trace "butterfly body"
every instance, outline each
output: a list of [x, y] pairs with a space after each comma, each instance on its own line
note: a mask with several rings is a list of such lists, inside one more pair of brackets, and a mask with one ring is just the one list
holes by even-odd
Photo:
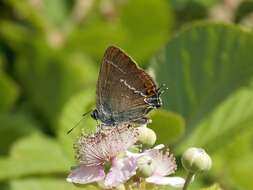
[[159, 91], [154, 81], [145, 71], [138, 67], [134, 61], [120, 49], [111, 45], [106, 51], [104, 56], [100, 70], [99, 77], [97, 84], [97, 98], [96, 109], [92, 112], [91, 116], [95, 119], [99, 120], [106, 125], [115, 125], [119, 123], [125, 122], [140, 123], [142, 124], [147, 123], [148, 119], [144, 116], [154, 108], [159, 108], [162, 104]]

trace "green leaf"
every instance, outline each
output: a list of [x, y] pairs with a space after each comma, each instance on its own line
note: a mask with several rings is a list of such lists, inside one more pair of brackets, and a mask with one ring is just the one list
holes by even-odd
[[239, 91], [232, 96], [224, 102], [207, 118], [202, 120], [193, 132], [183, 143], [179, 148], [182, 151], [190, 146], [200, 146], [206, 148], [209, 152], [213, 152], [217, 151], [222, 148], [227, 143], [231, 143], [231, 140], [236, 136], [252, 128], [253, 118], [253, 88], [244, 88]]
[[41, 14], [41, 4], [37, 3], [27, 2], [29, 1], [24, 1], [8, 0], [10, 1], [6, 1], [6, 4], [12, 8], [10, 9], [14, 11], [18, 14], [30, 24], [34, 25], [32, 26], [39, 29], [45, 29], [47, 26], [47, 21]]
[[0, 189], [3, 190], [11, 190], [9, 188], [9, 184], [6, 182], [1, 183], [0, 181]]
[[230, 25], [207, 23], [199, 23], [184, 30], [171, 40], [156, 58], [153, 65], [153, 70], [157, 77], [158, 83], [166, 83], [169, 89], [167, 95], [164, 99], [165, 108], [182, 114], [186, 118], [187, 128], [189, 132], [202, 119], [206, 117], [210, 112], [226, 98], [236, 90], [243, 85], [247, 85], [252, 78], [253, 68], [252, 60], [253, 56], [251, 49], [253, 49], [253, 37], [252, 33], [244, 31], [237, 27]]
[[252, 142], [253, 132], [252, 128], [253, 118], [253, 87], [249, 88], [243, 88], [233, 95], [222, 104], [207, 118], [203, 120], [192, 134], [187, 138], [183, 144], [177, 148], [177, 151], [181, 152], [190, 146], [197, 146], [204, 147], [211, 156], [213, 161], [213, 169], [211, 170], [214, 176], [224, 176], [218, 181], [222, 184], [229, 184], [234, 187], [239, 187], [243, 189], [250, 189], [253, 184], [251, 179], [253, 178], [252, 171], [253, 165], [251, 161], [253, 159]]
[[[242, 189], [248, 189], [252, 186], [251, 182], [252, 176], [249, 168], [252, 168], [252, 163], [248, 160], [252, 159], [252, 150], [247, 149], [243, 146], [233, 144], [229, 150], [225, 147], [235, 141], [235, 137], [242, 139], [247, 139], [242, 134], [247, 133], [251, 130], [253, 121], [253, 92], [251, 88], [241, 87], [245, 85], [249, 84], [252, 79], [253, 68], [251, 61], [253, 58], [249, 50], [253, 48], [253, 35], [235, 27], [216, 24], [199, 24], [189, 29], [185, 30], [172, 40], [160, 55], [159, 60], [160, 65], [157, 64], [155, 69], [159, 81], [168, 84], [169, 88], [168, 92], [169, 94], [165, 100], [165, 105], [167, 109], [171, 109], [184, 115], [191, 131], [189, 135], [176, 150], [181, 153], [187, 148], [191, 146], [203, 147], [212, 157], [214, 165], [212, 172], [214, 176], [225, 176], [220, 180], [221, 184], [229, 184], [233, 187], [242, 187]], [[219, 156], [215, 156], [216, 152], [223, 153]], [[245, 153], [244, 157], [241, 148]]]
[[72, 163], [67, 159], [60, 146], [56, 141], [39, 133], [34, 133], [34, 134], [19, 140], [15, 142], [11, 150], [9, 158], [0, 158], [0, 181], [19, 177], [23, 176], [38, 175], [61, 174], [67, 174]]
[[19, 49], [23, 50], [23, 48], [25, 48], [30, 41], [26, 39], [29, 39], [31, 35], [34, 35], [31, 30], [30, 30], [26, 27], [18, 23], [13, 22], [5, 20], [4, 20], [0, 22], [0, 35], [4, 43], [5, 43], [14, 50], [18, 50]]
[[171, 5], [176, 9], [182, 9], [189, 5], [190, 4], [194, 3], [197, 4], [208, 7], [210, 7], [219, 2], [218, 0], [171, 0]]
[[[144, 64], [159, 48], [163, 46], [165, 42], [168, 38], [170, 33], [172, 22], [172, 17], [170, 8], [168, 2], [165, 0], [152, 1], [138, 0], [139, 1], [132, 0], [128, 1], [118, 10], [119, 14], [117, 18], [111, 22], [107, 22], [103, 19], [96, 19], [88, 23], [82, 27], [78, 28], [71, 33], [67, 43], [69, 48], [81, 49], [88, 54], [93, 56], [99, 63], [105, 50], [109, 45], [116, 45], [122, 48], [140, 64]], [[142, 22], [148, 19], [148, 22]], [[152, 13], [152, 17], [150, 17], [150, 13]]]
[[164, 144], [168, 145], [174, 143], [183, 135], [185, 126], [184, 119], [179, 115], [175, 113], [170, 112], [163, 110], [157, 110], [151, 114], [152, 122], [148, 127], [152, 128], [155, 132], [157, 135], [157, 140], [156, 144]]
[[12, 79], [12, 78], [7, 75], [4, 71], [4, 67], [6, 64], [6, 60], [4, 56], [1, 51], [1, 46], [0, 48], [0, 90], [0, 113], [10, 111], [11, 109], [14, 105], [17, 99], [19, 94], [19, 90], [17, 85]]
[[19, 94], [18, 89], [18, 87], [13, 80], [2, 71], [0, 70], [0, 106], [0, 113], [3, 112], [9, 111], [14, 105], [17, 99]]
[[65, 178], [41, 178], [28, 178], [26, 179], [12, 180], [10, 183], [10, 189], [13, 190], [57, 190], [55, 189], [64, 190], [76, 190], [80, 189], [87, 190], [97, 190], [101, 189], [93, 185], [83, 185], [79, 187], [65, 181]]
[[171, 0], [171, 6], [172, 6], [175, 13], [176, 21], [177, 28], [180, 28], [182, 24], [183, 25], [195, 21], [193, 20], [198, 20], [206, 18], [208, 15], [208, 14], [209, 9], [207, 8], [217, 1], [219, 0]]
[[31, 118], [24, 114], [19, 114], [15, 113], [17, 114], [0, 114], [0, 124], [1, 122], [0, 131], [0, 155], [6, 155], [14, 142], [18, 139], [30, 134], [31, 133], [36, 131], [36, 129], [37, 125], [35, 124]]
[[253, 164], [251, 160], [253, 159], [252, 142], [253, 132], [252, 127], [239, 133], [235, 138], [231, 139], [230, 144], [224, 144], [221, 149], [216, 152], [212, 155], [212, 159], [215, 160], [213, 167], [213, 174], [217, 176], [223, 175], [223, 178], [219, 179], [220, 183], [229, 185], [235, 187], [239, 189], [250, 189], [253, 185], [252, 180], [253, 176], [252, 172]]
[[71, 50], [75, 49], [80, 51], [81, 50], [96, 59], [98, 63], [100, 63], [105, 50], [109, 45], [115, 44], [120, 46], [120, 45], [125, 37], [125, 33], [121, 27], [120, 28], [119, 23], [108, 23], [103, 21], [97, 20], [94, 21], [82, 27], [78, 28], [72, 32], [67, 40], [66, 45], [67, 43], [66, 48], [68, 48]]
[[[91, 118], [89, 112], [86, 116], [82, 117], [83, 114], [94, 109], [95, 105], [95, 90], [93, 89], [88, 89], [86, 90], [81, 92], [73, 96], [66, 104], [59, 118], [59, 121], [57, 133], [59, 140], [63, 146], [66, 152], [70, 159], [73, 159], [74, 157], [73, 142], [74, 144], [81, 132], [88, 133], [92, 132], [95, 130], [96, 126], [96, 122]], [[77, 127], [69, 134], [67, 134], [68, 131], [75, 126]]]
[[50, 48], [44, 44], [44, 46], [41, 42], [36, 44], [31, 45], [32, 50], [21, 52], [15, 68], [19, 79], [24, 89], [25, 94], [34, 108], [38, 112], [46, 119], [50, 121], [52, 127], [56, 127], [55, 123], [60, 112], [67, 100], [74, 94], [91, 85], [95, 85], [96, 75], [97, 77], [97, 71], [92, 61], [78, 52], [66, 52], [62, 51], [58, 52]]
[[63, 25], [63, 24], [67, 19], [70, 13], [72, 7], [71, 6], [72, 2], [65, 1], [59, 0], [49, 1], [51, 0], [45, 0], [37, 2], [31, 2], [27, 1], [19, 2], [21, 1], [9, 0], [11, 1], [6, 1], [7, 6], [8, 5], [22, 18], [31, 25], [37, 29], [42, 29], [42, 31], [56, 26]]
[[[172, 24], [172, 16], [170, 8], [168, 1], [162, 0], [157, 1], [135, 0], [130, 0], [123, 8], [120, 16], [121, 22], [123, 28], [126, 33], [126, 39], [122, 46], [129, 54], [135, 58], [138, 63], [143, 63], [149, 59], [152, 54], [153, 54], [164, 45], [168, 38]], [[152, 14], [152, 16], [149, 15]]]
[[1, 43], [0, 46], [0, 71], [2, 71], [6, 63], [6, 58], [2, 51], [3, 51], [3, 48]]
[[43, 8], [44, 8], [42, 13], [45, 19], [46, 19], [51, 22], [52, 25], [62, 25], [67, 19], [71, 11], [70, 12], [71, 8], [70, 3], [67, 2], [69, 1], [55, 0], [54, 1], [48, 0], [44, 0], [43, 3]]
[[[198, 179], [196, 181], [196, 177], [195, 180], [188, 186], [187, 190], [196, 190], [201, 188], [202, 186], [203, 188], [203, 184], [200, 184], [201, 181]], [[157, 186], [159, 185], [153, 185], [153, 186], [152, 190], [179, 190], [178, 186], [177, 189], [176, 187], [172, 187], [168, 185], [163, 185]], [[149, 189], [148, 187], [147, 189]]]
[[239, 5], [236, 11], [235, 16], [235, 22], [239, 22], [244, 18], [251, 14], [253, 10], [253, 1], [251, 0], [245, 0], [247, 1], [242, 1]]
[[201, 190], [222, 190], [222, 188], [218, 185], [220, 184], [215, 184], [211, 186], [206, 188], [201, 188]]

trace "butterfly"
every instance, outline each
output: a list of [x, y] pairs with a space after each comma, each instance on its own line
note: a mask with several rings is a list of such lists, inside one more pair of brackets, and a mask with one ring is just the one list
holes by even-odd
[[160, 96], [161, 92], [149, 74], [142, 69], [138, 67], [134, 60], [118, 47], [111, 46], [106, 49], [102, 62], [96, 88], [96, 109], [90, 114], [94, 119], [99, 120], [105, 125], [112, 126], [124, 122], [128, 122], [140, 124], [147, 124], [150, 120], [146, 116], [152, 109], [161, 107], [162, 103]]

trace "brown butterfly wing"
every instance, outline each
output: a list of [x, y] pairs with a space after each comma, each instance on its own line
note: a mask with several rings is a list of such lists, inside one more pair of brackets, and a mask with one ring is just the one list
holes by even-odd
[[138, 68], [134, 61], [127, 55], [123, 51], [116, 47], [111, 46], [107, 49], [103, 58], [98, 80], [97, 87], [97, 107], [98, 111], [105, 112], [108, 117], [112, 116], [116, 121], [126, 121], [138, 119], [143, 117], [151, 108], [144, 100], [146, 97], [150, 97], [156, 93], [156, 86], [152, 78], [146, 73], [142, 69]]

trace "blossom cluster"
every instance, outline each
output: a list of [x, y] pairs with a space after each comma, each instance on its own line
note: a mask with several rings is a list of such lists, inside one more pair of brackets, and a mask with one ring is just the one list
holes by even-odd
[[88, 135], [82, 135], [75, 144], [76, 156], [79, 164], [73, 169], [67, 178], [67, 181], [72, 183], [83, 184], [98, 182], [106, 188], [113, 188], [130, 181], [133, 179], [140, 179], [145, 182], [160, 185], [169, 185], [175, 187], [182, 187], [186, 181], [180, 177], [168, 177], [175, 172], [177, 167], [175, 157], [169, 151], [164, 148], [164, 145], [158, 145], [152, 148], [140, 149], [140, 148], [135, 152], [130, 151], [133, 146], [139, 141], [140, 133], [144, 131], [143, 128], [137, 128], [128, 123], [123, 123], [115, 127], [108, 127], [100, 126], [100, 130], [94, 134]]

